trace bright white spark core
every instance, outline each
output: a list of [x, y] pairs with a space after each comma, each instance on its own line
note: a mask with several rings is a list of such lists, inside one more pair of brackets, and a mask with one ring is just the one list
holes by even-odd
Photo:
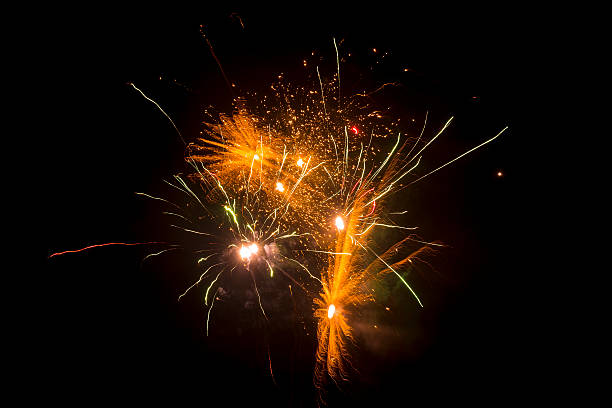
[[276, 190], [280, 192], [284, 192], [285, 189], [283, 184], [281, 183], [283, 182], [277, 182], [276, 185]]
[[335, 221], [336, 226], [339, 231], [342, 231], [345, 227], [343, 219], [341, 216], [338, 216]]
[[246, 260], [250, 259], [251, 256], [257, 254], [259, 251], [259, 246], [255, 243], [253, 243], [248, 246], [246, 246], [242, 245], [239, 251], [239, 254], [242, 260]]
[[335, 313], [335, 305], [333, 304], [331, 304], [328, 309], [328, 318], [331, 319]]
[[250, 258], [251, 254], [251, 250], [249, 247], [245, 247], [244, 245], [240, 248], [239, 252], [241, 259], [245, 260]]
[[299, 158], [297, 162], [297, 166], [301, 168], [302, 166], [303, 168], [304, 162], [302, 159], [303, 158]]

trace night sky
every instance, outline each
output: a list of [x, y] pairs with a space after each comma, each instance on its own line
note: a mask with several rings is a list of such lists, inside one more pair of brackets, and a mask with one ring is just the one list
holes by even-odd
[[[45, 259], [52, 253], [107, 242], [170, 241], [178, 236], [160, 214], [162, 207], [133, 193], [143, 192], [158, 196], [168, 191], [162, 180], [184, 169], [183, 146], [169, 120], [127, 83], [132, 82], [167, 111], [187, 141], [199, 134], [203, 107], [210, 105], [229, 113], [232, 97], [206, 42], [199, 33], [202, 24], [227, 75], [240, 90], [265, 89], [280, 72], [298, 75], [305, 70], [301, 62], [315, 49], [326, 57], [322, 64], [330, 75], [335, 71], [334, 37], [342, 49], [356, 56], [346, 64], [347, 93], [361, 69], [372, 85], [394, 80], [402, 85], [384, 95], [402, 117], [420, 119], [429, 110], [429, 133], [439, 129], [451, 115], [456, 121], [426, 156], [430, 169], [495, 135], [506, 126], [510, 128], [501, 138], [393, 197], [410, 209], [409, 223], [419, 226], [422, 236], [449, 244], [429, 260], [436, 270], [424, 269], [414, 282], [426, 308], [420, 309], [407, 292], [393, 300], [392, 310], [377, 331], [363, 327], [354, 361], [359, 370], [341, 392], [331, 387], [327, 396], [330, 406], [366, 405], [404, 399], [404, 405], [423, 401], [490, 402], [517, 400], [532, 389], [539, 372], [528, 301], [532, 294], [526, 284], [520, 241], [524, 233], [526, 167], [521, 152], [531, 138], [522, 122], [522, 68], [531, 51], [517, 25], [516, 13], [505, 13], [505, 17], [437, 19], [435, 15], [401, 14], [385, 10], [327, 14], [316, 10], [269, 14], [242, 9], [203, 14], [186, 24], [126, 20], [101, 24], [71, 23], [48, 27], [45, 38], [49, 53], [40, 56], [48, 68], [39, 73], [45, 88], [39, 108], [46, 124], [39, 130], [44, 202]], [[266, 329], [240, 313], [213, 313], [208, 338], [205, 329], [206, 310], [198, 294], [181, 303], [175, 299], [197, 276], [188, 258], [179, 252], [142, 263], [142, 258], [155, 247], [104, 247], [43, 260], [44, 277], [36, 284], [44, 301], [35, 319], [40, 366], [49, 393], [81, 402], [156, 402], [159, 398], [263, 406], [317, 406], [312, 379], [316, 333], [311, 321], [297, 313]], [[382, 52], [389, 53], [383, 63], [376, 64]], [[269, 374], [268, 348], [275, 378]]]

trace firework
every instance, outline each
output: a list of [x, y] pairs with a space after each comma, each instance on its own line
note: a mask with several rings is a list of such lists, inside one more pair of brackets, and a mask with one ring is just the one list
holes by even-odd
[[[421, 170], [421, 159], [425, 151], [452, 123], [452, 117], [431, 137], [424, 138], [428, 117], [426, 113], [420, 132], [403, 133], [398, 119], [390, 117], [387, 110], [371, 106], [371, 95], [392, 84], [384, 84], [372, 92], [344, 96], [340, 91], [340, 60], [335, 40], [337, 73], [329, 80], [322, 77], [318, 65], [304, 86], [294, 86], [281, 75], [265, 94], [251, 93], [238, 100], [231, 114], [208, 114], [199, 137], [185, 145], [186, 171], [165, 182], [182, 195], [183, 204], [144, 193], [137, 194], [160, 202], [169, 208], [162, 213], [174, 219], [171, 226], [195, 237], [188, 245], [199, 272], [178, 296], [179, 301], [199, 288], [206, 308], [206, 332], [208, 336], [215, 306], [229, 297], [237, 273], [248, 277], [260, 316], [265, 322], [273, 316], [261, 288], [282, 277], [301, 289], [314, 308], [313, 316], [317, 326], [317, 340], [314, 382], [322, 391], [328, 378], [339, 385], [350, 377], [351, 343], [355, 341], [354, 327], [361, 308], [376, 300], [371, 288], [373, 283], [389, 276], [400, 281], [417, 306], [424, 306], [409, 278], [415, 262], [434, 252], [442, 243], [428, 242], [415, 234], [416, 227], [398, 224], [388, 200], [392, 195], [425, 178], [495, 139], [505, 131], [432, 170]], [[391, 229], [404, 235], [389, 245], [375, 240], [377, 231]], [[180, 248], [180, 244], [151, 242], [168, 246], [147, 254], [146, 260]], [[153, 104], [171, 121], [182, 141], [184, 137], [163, 109], [134, 85], [129, 84]], [[105, 245], [138, 245], [111, 243], [87, 247], [82, 250]], [[281, 288], [293, 294], [290, 284]]]
[[[351, 314], [364, 304], [375, 300], [369, 288], [369, 283], [390, 272], [396, 274], [422, 307], [421, 301], [400, 271], [406, 271], [412, 259], [429, 248], [424, 246], [406, 256], [404, 244], [412, 238], [406, 238], [379, 255], [372, 249], [370, 236], [376, 228], [414, 229], [393, 224], [390, 220], [381, 222], [390, 215], [385, 212], [385, 199], [404, 176], [410, 160], [402, 161], [400, 153], [406, 145], [397, 150], [399, 140], [378, 167], [371, 167], [367, 177], [361, 176], [352, 188], [340, 193], [339, 202], [344, 203], [345, 207], [338, 210], [343, 213], [335, 218], [336, 236], [334, 254], [330, 259], [327, 271], [323, 274], [322, 287], [319, 297], [315, 298], [318, 342], [315, 371], [315, 383], [321, 390], [326, 379], [331, 378], [337, 385], [348, 378], [348, 369], [350, 365], [350, 355], [348, 343], [354, 340], [351, 318]], [[362, 173], [365, 174], [366, 167], [364, 163]], [[360, 154], [358, 161], [365, 160]]]
[[[338, 79], [324, 83], [317, 69], [318, 88], [292, 87], [281, 79], [271, 86], [272, 94], [242, 99], [235, 112], [204, 123], [203, 136], [187, 146], [186, 160], [193, 170], [188, 176], [192, 186], [178, 175], [171, 184], [192, 200], [219, 227], [207, 256], [197, 260], [204, 272], [179, 298], [183, 297], [192, 289], [206, 282], [207, 334], [211, 313], [225, 274], [239, 268], [249, 272], [262, 316], [268, 318], [257, 286], [258, 276], [273, 279], [277, 270], [301, 287], [306, 295], [313, 298], [318, 341], [314, 377], [316, 385], [322, 390], [327, 377], [338, 383], [349, 378], [350, 357], [349, 344], [354, 340], [353, 327], [355, 315], [363, 305], [376, 300], [370, 288], [372, 283], [391, 274], [402, 283], [418, 305], [424, 306], [407, 279], [415, 261], [433, 252], [441, 243], [424, 241], [414, 233], [415, 227], [398, 225], [387, 205], [388, 198], [402, 189], [425, 178], [499, 136], [490, 139], [433, 170], [418, 173], [423, 152], [451, 125], [452, 117], [427, 141], [423, 138], [427, 123], [426, 114], [419, 136], [402, 137], [396, 121], [386, 118], [367, 104], [362, 104], [364, 93], [340, 99]], [[380, 251], [372, 236], [379, 229], [392, 229], [407, 233], [400, 240]], [[392, 138], [386, 153], [379, 145]], [[207, 234], [206, 228], [196, 231], [184, 228], [192, 233]], [[306, 264], [319, 265], [313, 272]]]

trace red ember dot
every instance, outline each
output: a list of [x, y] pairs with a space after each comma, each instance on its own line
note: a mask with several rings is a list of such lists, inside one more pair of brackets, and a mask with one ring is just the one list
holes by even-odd
[[357, 135], [359, 132], [357, 127], [355, 126], [354, 125], [351, 129], [353, 133]]

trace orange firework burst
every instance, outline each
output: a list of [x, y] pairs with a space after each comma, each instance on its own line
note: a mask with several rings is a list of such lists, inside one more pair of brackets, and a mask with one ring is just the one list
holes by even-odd
[[320, 227], [326, 207], [321, 204], [326, 197], [324, 193], [315, 187], [314, 177], [318, 175], [317, 168], [320, 172], [324, 161], [315, 157], [321, 154], [306, 144], [300, 144], [307, 139], [297, 140], [294, 134], [280, 133], [270, 126], [264, 126], [261, 119], [250, 113], [245, 108], [229, 116], [221, 115], [217, 124], [206, 123], [206, 135], [188, 146], [186, 159], [197, 169], [202, 168], [191, 176], [210, 186], [208, 199], [212, 203], [224, 198], [218, 187], [221, 183], [224, 189], [233, 197], [240, 197], [247, 206], [256, 201], [258, 205], [250, 205], [248, 210], [262, 213], [264, 218], [271, 214], [281, 229], [290, 229], [300, 232], [307, 232], [314, 236], [321, 236], [322, 231]]
[[272, 171], [277, 169], [279, 154], [273, 145], [264, 143], [264, 131], [258, 127], [254, 118], [244, 113], [237, 113], [231, 116], [221, 115], [218, 124], [205, 123], [207, 130], [206, 134], [207, 138], [200, 138], [194, 143], [189, 144], [187, 151], [187, 159], [206, 164], [208, 169], [227, 184], [234, 183], [238, 190], [246, 187], [243, 183], [245, 174], [249, 174], [254, 180], [261, 180], [264, 186], [263, 179], [267, 180], [271, 175]]
[[[351, 313], [367, 302], [373, 301], [374, 297], [367, 286], [371, 281], [382, 277], [391, 272], [395, 273], [412, 293], [420, 305], [420, 299], [408, 284], [402, 274], [417, 256], [432, 249], [425, 245], [406, 256], [407, 244], [413, 241], [414, 237], [407, 237], [391, 247], [380, 256], [371, 249], [373, 240], [371, 236], [376, 227], [410, 229], [406, 227], [381, 223], [381, 219], [387, 216], [382, 205], [388, 193], [402, 176], [402, 162], [399, 155], [405, 145], [396, 152], [397, 143], [386, 159], [372, 176], [358, 181], [359, 187], [351, 189], [344, 197], [344, 202], [350, 206], [343, 209], [343, 214], [336, 217], [334, 221], [336, 232], [335, 252], [331, 252], [328, 270], [322, 277], [322, 289], [319, 297], [314, 299], [316, 308], [315, 317], [318, 322], [318, 342], [315, 371], [315, 382], [320, 390], [328, 377], [337, 383], [347, 379], [350, 362], [348, 343], [354, 340], [351, 318]], [[380, 177], [377, 176], [386, 164], [386, 169]]]
[[[350, 308], [373, 299], [363, 288], [365, 275], [363, 269], [358, 268], [359, 258], [359, 253], [352, 253], [355, 249], [350, 237], [359, 232], [360, 212], [353, 212], [348, 218], [346, 224], [338, 222], [338, 234], [335, 253], [327, 271], [322, 278], [323, 283], [320, 298], [313, 299], [316, 305], [315, 316], [318, 322], [318, 345], [316, 358], [315, 379], [316, 385], [321, 385], [327, 373], [334, 380], [346, 378], [347, 370], [346, 364], [349, 356], [346, 343], [353, 338], [351, 326], [349, 322]], [[343, 220], [340, 216], [337, 220]]]

